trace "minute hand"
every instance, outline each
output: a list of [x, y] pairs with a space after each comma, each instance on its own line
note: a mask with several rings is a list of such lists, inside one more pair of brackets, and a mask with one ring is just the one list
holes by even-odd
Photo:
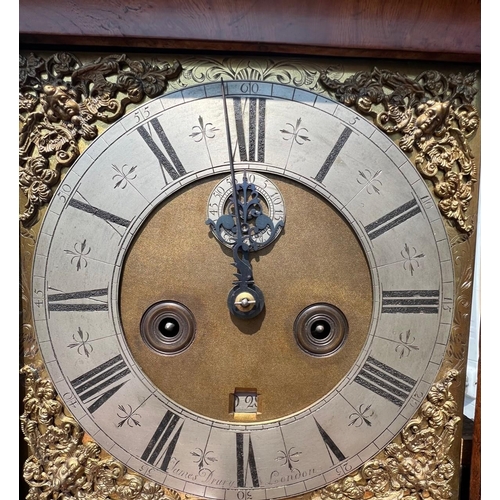
[[232, 197], [234, 212], [236, 231], [236, 239], [233, 249], [233, 264], [237, 270], [236, 276], [237, 280], [234, 284], [233, 288], [229, 293], [227, 302], [230, 312], [235, 315], [242, 318], [250, 318], [254, 317], [261, 312], [264, 306], [264, 297], [261, 291], [254, 283], [252, 268], [249, 259], [249, 249], [248, 244], [244, 241], [241, 224], [240, 213], [235, 172], [232, 154], [231, 140], [225, 90], [223, 81], [221, 78], [221, 88], [223, 103], [227, 143], [232, 186]]

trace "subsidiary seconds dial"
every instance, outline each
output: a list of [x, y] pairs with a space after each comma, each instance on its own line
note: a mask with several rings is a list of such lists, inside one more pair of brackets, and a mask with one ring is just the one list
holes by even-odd
[[[231, 314], [225, 304], [231, 283], [233, 231], [221, 223], [231, 213], [228, 180], [230, 172], [220, 82], [191, 87], [152, 100], [110, 127], [85, 151], [63, 180], [44, 219], [36, 250], [33, 275], [33, 315], [43, 359], [58, 390], [87, 434], [126, 466], [169, 488], [200, 497], [243, 500], [283, 498], [318, 489], [348, 474], [381, 451], [411, 418], [437, 376], [448, 338], [453, 311], [453, 275], [449, 245], [439, 212], [425, 184], [404, 154], [372, 124], [335, 101], [308, 91], [276, 83], [235, 81], [225, 83], [231, 146], [237, 184], [253, 183], [265, 218], [248, 218], [248, 247], [254, 237], [257, 250], [251, 254], [253, 276], [265, 295], [265, 310], [246, 320]], [[241, 194], [240, 206], [250, 203]]]

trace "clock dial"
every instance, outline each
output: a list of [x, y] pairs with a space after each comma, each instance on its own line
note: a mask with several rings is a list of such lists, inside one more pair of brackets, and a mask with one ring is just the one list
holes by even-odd
[[[338, 103], [316, 94], [280, 84], [234, 80], [226, 83], [231, 149], [237, 174], [258, 179], [268, 215], [280, 205], [270, 201], [278, 191], [286, 208], [286, 224], [269, 245], [241, 255], [250, 263], [254, 279], [265, 295], [265, 308], [258, 316], [242, 319], [231, 313], [226, 304], [236, 262], [229, 238], [216, 238], [207, 222], [207, 206], [230, 173], [220, 84], [199, 85], [155, 99], [121, 119], [91, 145], [65, 177], [45, 217], [36, 249], [33, 277], [33, 312], [43, 358], [58, 390], [88, 434], [130, 468], [173, 489], [208, 498], [282, 498], [317, 489], [349, 473], [386, 446], [412, 416], [437, 375], [449, 334], [453, 308], [453, 273], [447, 237], [437, 209], [423, 180], [401, 151], [371, 124]], [[219, 201], [217, 217], [227, 209], [227, 202]]]

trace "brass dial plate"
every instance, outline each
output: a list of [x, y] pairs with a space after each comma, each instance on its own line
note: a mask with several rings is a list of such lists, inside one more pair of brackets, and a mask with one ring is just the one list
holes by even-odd
[[[234, 422], [229, 397], [237, 387], [255, 388], [259, 394], [259, 411], [257, 421], [273, 420], [301, 411], [332, 390], [352, 366], [364, 345], [370, 325], [372, 309], [372, 286], [368, 265], [360, 244], [348, 225], [329, 203], [308, 189], [287, 180], [273, 177], [287, 204], [287, 225], [277, 241], [252, 259], [255, 281], [265, 294], [266, 310], [253, 320], [240, 320], [230, 315], [225, 303], [233, 280], [232, 253], [213, 237], [203, 218], [207, 199], [219, 178], [210, 178], [175, 195], [154, 212], [137, 235], [126, 259], [121, 285], [120, 312], [125, 336], [132, 355], [144, 372], [161, 391], [177, 403], [195, 412], [214, 419]], [[161, 300], [176, 300], [196, 312], [197, 333], [194, 343], [183, 353], [167, 357], [153, 351], [142, 341], [139, 331], [141, 317], [150, 305]], [[303, 352], [294, 341], [293, 323], [302, 309], [318, 301], [334, 304], [344, 312], [349, 324], [349, 335], [339, 351], [327, 358], [315, 358]]]

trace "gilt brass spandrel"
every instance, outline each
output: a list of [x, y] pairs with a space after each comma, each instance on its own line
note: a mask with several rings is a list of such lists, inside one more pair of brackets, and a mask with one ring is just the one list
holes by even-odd
[[[255, 421], [272, 420], [298, 412], [326, 395], [349, 371], [362, 349], [369, 331], [372, 311], [372, 286], [369, 268], [360, 244], [342, 217], [325, 201], [308, 190], [284, 179], [272, 178], [284, 197], [287, 213], [287, 225], [277, 240], [252, 258], [255, 281], [265, 294], [266, 312], [251, 320], [239, 320], [230, 316], [226, 305], [227, 295], [233, 280], [232, 252], [220, 244], [212, 235], [204, 219], [206, 201], [219, 178], [211, 178], [188, 189], [170, 199], [150, 217], [135, 239], [126, 259], [123, 271], [120, 308], [123, 327], [129, 347], [136, 362], [159, 389], [179, 404], [203, 415], [219, 420], [234, 421], [227, 408], [230, 396], [237, 387], [255, 387], [259, 393], [263, 409]], [[154, 353], [140, 338], [138, 324], [149, 305], [162, 300], [177, 300], [195, 312], [197, 329], [195, 341], [184, 353], [168, 357]], [[345, 342], [337, 352], [325, 358], [317, 358], [303, 352], [294, 341], [293, 326], [296, 317], [305, 307], [318, 302], [334, 303], [347, 317], [349, 329]], [[314, 221], [322, 221], [320, 231]]]

